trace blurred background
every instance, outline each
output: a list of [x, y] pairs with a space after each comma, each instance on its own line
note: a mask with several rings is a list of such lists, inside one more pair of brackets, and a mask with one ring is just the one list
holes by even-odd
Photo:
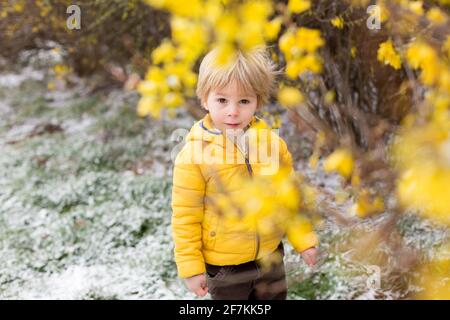
[[302, 182], [295, 184], [299, 201], [294, 211], [277, 199], [267, 199], [288, 219], [298, 213], [309, 215], [321, 239], [319, 265], [309, 268], [286, 242], [286, 265], [289, 287], [288, 299], [450, 299], [450, 36], [450, 1], [289, 0], [279, 1], [194, 0], [189, 2], [156, 0], [79, 0], [0, 0], [0, 290], [1, 299], [195, 299], [177, 276], [170, 230], [173, 157], [182, 139], [179, 129], [187, 130], [204, 115], [194, 94], [199, 62], [210, 48], [219, 46], [224, 64], [238, 50], [247, 51], [258, 45], [266, 45], [274, 61], [283, 69], [278, 89], [258, 114], [285, 138]]

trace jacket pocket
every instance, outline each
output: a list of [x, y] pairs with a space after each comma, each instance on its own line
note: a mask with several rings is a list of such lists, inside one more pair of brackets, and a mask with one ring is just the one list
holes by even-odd
[[204, 220], [202, 224], [202, 240], [204, 248], [208, 250], [214, 250], [217, 234], [217, 217], [214, 216], [210, 214], [205, 214], [205, 216]]

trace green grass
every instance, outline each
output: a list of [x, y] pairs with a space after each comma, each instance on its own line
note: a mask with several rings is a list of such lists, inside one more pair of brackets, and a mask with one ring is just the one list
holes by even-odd
[[[144, 165], [137, 175], [134, 170], [142, 163], [162, 162], [170, 166], [169, 142], [164, 149], [153, 146], [155, 140], [169, 141], [167, 125], [136, 117], [135, 108], [136, 96], [130, 95], [119, 98], [100, 94], [88, 96], [75, 94], [56, 102], [45, 96], [44, 83], [25, 81], [20, 87], [12, 89], [0, 89], [0, 95], [14, 110], [4, 116], [0, 131], [6, 137], [14, 130], [31, 123], [21, 134], [1, 139], [2, 151], [0, 158], [0, 240], [2, 265], [0, 269], [0, 298], [54, 297], [58, 282], [73, 276], [69, 270], [94, 273], [83, 291], [70, 293], [72, 298], [93, 299], [117, 299], [135, 297], [151, 298], [185, 296], [186, 292], [182, 286], [175, 291], [165, 286], [164, 282], [176, 280], [176, 268], [173, 260], [170, 230], [170, 208], [171, 178]], [[102, 287], [95, 279], [103, 277], [102, 267], [111, 271], [110, 277], [117, 288]], [[62, 131], [33, 133], [37, 126], [50, 122], [59, 125]], [[87, 125], [78, 129], [77, 124], [88, 118]]]

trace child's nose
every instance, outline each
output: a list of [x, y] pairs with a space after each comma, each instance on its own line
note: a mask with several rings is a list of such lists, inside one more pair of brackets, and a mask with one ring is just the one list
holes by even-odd
[[231, 116], [237, 116], [239, 114], [237, 106], [233, 104], [234, 105], [231, 105], [228, 111], [228, 115]]

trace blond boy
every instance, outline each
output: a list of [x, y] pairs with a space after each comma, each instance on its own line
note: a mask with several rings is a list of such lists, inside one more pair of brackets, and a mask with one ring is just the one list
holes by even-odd
[[[230, 194], [238, 195], [243, 193], [242, 178], [265, 174], [264, 167], [258, 160], [253, 161], [249, 156], [250, 149], [254, 147], [259, 148], [259, 139], [246, 141], [239, 138], [252, 130], [271, 129], [264, 121], [254, 115], [256, 110], [266, 103], [275, 86], [275, 78], [278, 73], [265, 48], [259, 47], [248, 53], [238, 52], [229, 63], [222, 65], [218, 64], [218, 50], [214, 49], [205, 56], [200, 65], [197, 93], [202, 105], [208, 112], [206, 116], [194, 124], [186, 138], [186, 143], [178, 154], [174, 165], [172, 200], [172, 230], [175, 247], [174, 252], [179, 276], [184, 279], [189, 289], [198, 296], [204, 296], [209, 292], [213, 299], [286, 299], [287, 289], [283, 259], [268, 269], [261, 268], [260, 261], [270, 255], [284, 255], [283, 247], [281, 242], [283, 235], [260, 235], [255, 228], [243, 223], [230, 223], [218, 210], [214, 200], [226, 189]], [[317, 237], [312, 229], [303, 229], [303, 235], [297, 236], [295, 244], [291, 241], [295, 249], [309, 265], [314, 265], [316, 260]], [[284, 141], [276, 134], [270, 132], [271, 140], [277, 142], [276, 159], [292, 168], [292, 157]], [[208, 162], [203, 156], [208, 151]], [[229, 154], [234, 162], [227, 161]]]

